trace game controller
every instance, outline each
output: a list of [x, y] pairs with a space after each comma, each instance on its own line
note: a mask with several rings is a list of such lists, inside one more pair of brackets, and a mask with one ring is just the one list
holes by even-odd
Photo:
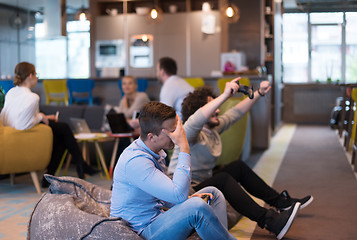
[[[254, 97], [254, 93], [253, 86], [250, 87], [245, 85], [240, 85], [238, 80], [237, 83], [239, 87], [238, 92], [240, 92], [244, 94], [245, 95], [246, 95], [251, 99], [255, 98]], [[233, 94], [233, 89], [231, 89], [231, 94]]]

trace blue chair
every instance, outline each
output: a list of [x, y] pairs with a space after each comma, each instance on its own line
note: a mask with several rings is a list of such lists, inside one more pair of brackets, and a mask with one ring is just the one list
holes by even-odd
[[[143, 78], [138, 78], [137, 80], [138, 90], [136, 91], [141, 92], [145, 92], [148, 86], [148, 82], [147, 79]], [[124, 95], [123, 93], [121, 81], [123, 80], [119, 79], [118, 84], [122, 97]]]
[[68, 79], [67, 81], [67, 85], [69, 93], [69, 105], [71, 105], [74, 103], [87, 103], [91, 106], [93, 106], [93, 100], [92, 91], [95, 85], [95, 84], [94, 80], [90, 79]]
[[14, 88], [13, 80], [0, 80], [0, 85], [3, 89], [5, 93], [6, 94], [13, 86]]

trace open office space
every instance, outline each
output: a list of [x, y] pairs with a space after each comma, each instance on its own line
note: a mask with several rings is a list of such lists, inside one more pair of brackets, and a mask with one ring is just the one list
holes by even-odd
[[[110, 217], [110, 210], [114, 168], [124, 148], [141, 134], [137, 131], [115, 134], [108, 123], [106, 115], [120, 108], [119, 103], [125, 99], [126, 89], [124, 76], [133, 76], [137, 82], [137, 93], [146, 93], [149, 101], [160, 101], [160, 91], [163, 85], [158, 64], [163, 57], [171, 57], [177, 64], [177, 75], [194, 88], [209, 86], [217, 96], [224, 92], [225, 83], [240, 76], [240, 89], [246, 88], [246, 93], [237, 93], [220, 107], [220, 115], [237, 104], [248, 99], [252, 88], [257, 101], [245, 115], [220, 136], [222, 145], [215, 169], [223, 169], [237, 160], [242, 161], [279, 194], [284, 196], [286, 189], [293, 198], [313, 196], [305, 208], [299, 210], [284, 234], [261, 222], [237, 207], [223, 191], [228, 203], [227, 214], [229, 233], [238, 239], [280, 239], [282, 234], [287, 239], [356, 239], [357, 233], [354, 223], [357, 219], [356, 143], [357, 59], [357, 5], [355, 1], [343, 0], [250, 0], [50, 0], [0, 0], [0, 113], [3, 108], [6, 95], [14, 87], [15, 67], [20, 61], [34, 64], [36, 71], [31, 73], [32, 78], [38, 77], [37, 84], [31, 86], [31, 91], [39, 95], [39, 111], [52, 116], [71, 127], [84, 161], [99, 173], [78, 169], [76, 158], [70, 149], [64, 149], [53, 177], [49, 177], [50, 188], [41, 185], [43, 174], [49, 171], [48, 165], [53, 147], [51, 130], [47, 134], [36, 126], [32, 129], [18, 130], [0, 122], [0, 239], [84, 239], [88, 238], [107, 239], [137, 239], [141, 237], [129, 228], [122, 219]], [[91, 132], [79, 135], [73, 123], [73, 119], [85, 119]], [[261, 199], [248, 189], [254, 202], [267, 209], [274, 206]], [[271, 88], [267, 94], [262, 94], [264, 81], [269, 81]], [[187, 239], [205, 238], [198, 231]], [[135, 116], [127, 123], [135, 129]], [[175, 154], [168, 151], [167, 164]], [[191, 147], [192, 167], [195, 155]], [[79, 179], [80, 173], [85, 174], [85, 180]]]

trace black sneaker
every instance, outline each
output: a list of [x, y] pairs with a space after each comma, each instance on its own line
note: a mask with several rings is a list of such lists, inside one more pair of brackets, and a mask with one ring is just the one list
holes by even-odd
[[296, 216], [301, 204], [299, 202], [295, 202], [289, 210], [279, 213], [271, 209], [268, 210], [265, 216], [265, 228], [276, 235], [277, 239], [279, 239], [283, 238], [288, 231], [290, 227]]
[[285, 189], [280, 195], [280, 199], [277, 204], [276, 209], [279, 211], [285, 211], [290, 209], [293, 204], [293, 203], [298, 202], [301, 204], [300, 209], [302, 209], [307, 206], [313, 201], [313, 197], [309, 195], [305, 197], [300, 199], [296, 198], [291, 198], [287, 191]]

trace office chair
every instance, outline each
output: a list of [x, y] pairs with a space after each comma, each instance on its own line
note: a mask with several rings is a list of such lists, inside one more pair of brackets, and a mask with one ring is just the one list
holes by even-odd
[[[145, 92], [148, 86], [148, 82], [147, 79], [143, 78], [140, 78], [136, 79], [138, 87], [137, 91], [140, 92]], [[118, 84], [121, 94], [122, 97], [124, 94], [122, 88], [121, 79], [119, 79]]]
[[62, 79], [58, 80], [43, 80], [43, 84], [46, 96], [46, 103], [47, 105], [51, 103], [52, 102], [56, 102], [57, 105], [60, 105], [60, 103], [64, 103], [67, 107], [68, 105], [68, 91], [66, 83], [67, 79]]
[[93, 106], [93, 100], [92, 91], [95, 85], [95, 83], [93, 79], [68, 79], [67, 81], [67, 85], [69, 92], [69, 104], [71, 105], [74, 103], [87, 103], [91, 106]]
[[[234, 79], [235, 78], [219, 78], [217, 81], [218, 88], [219, 88], [221, 94], [224, 91], [226, 82], [228, 82]], [[249, 78], [242, 78], [239, 80], [239, 84], [242, 85], [249, 86], [251, 85], [250, 82]], [[245, 97], [244, 95], [243, 99]]]
[[6, 94], [13, 86], [14, 88], [13, 80], [0, 80], [0, 85], [3, 89], [5, 93]]
[[185, 81], [189, 83], [192, 87], [197, 88], [205, 85], [204, 80], [201, 78], [184, 78]]

